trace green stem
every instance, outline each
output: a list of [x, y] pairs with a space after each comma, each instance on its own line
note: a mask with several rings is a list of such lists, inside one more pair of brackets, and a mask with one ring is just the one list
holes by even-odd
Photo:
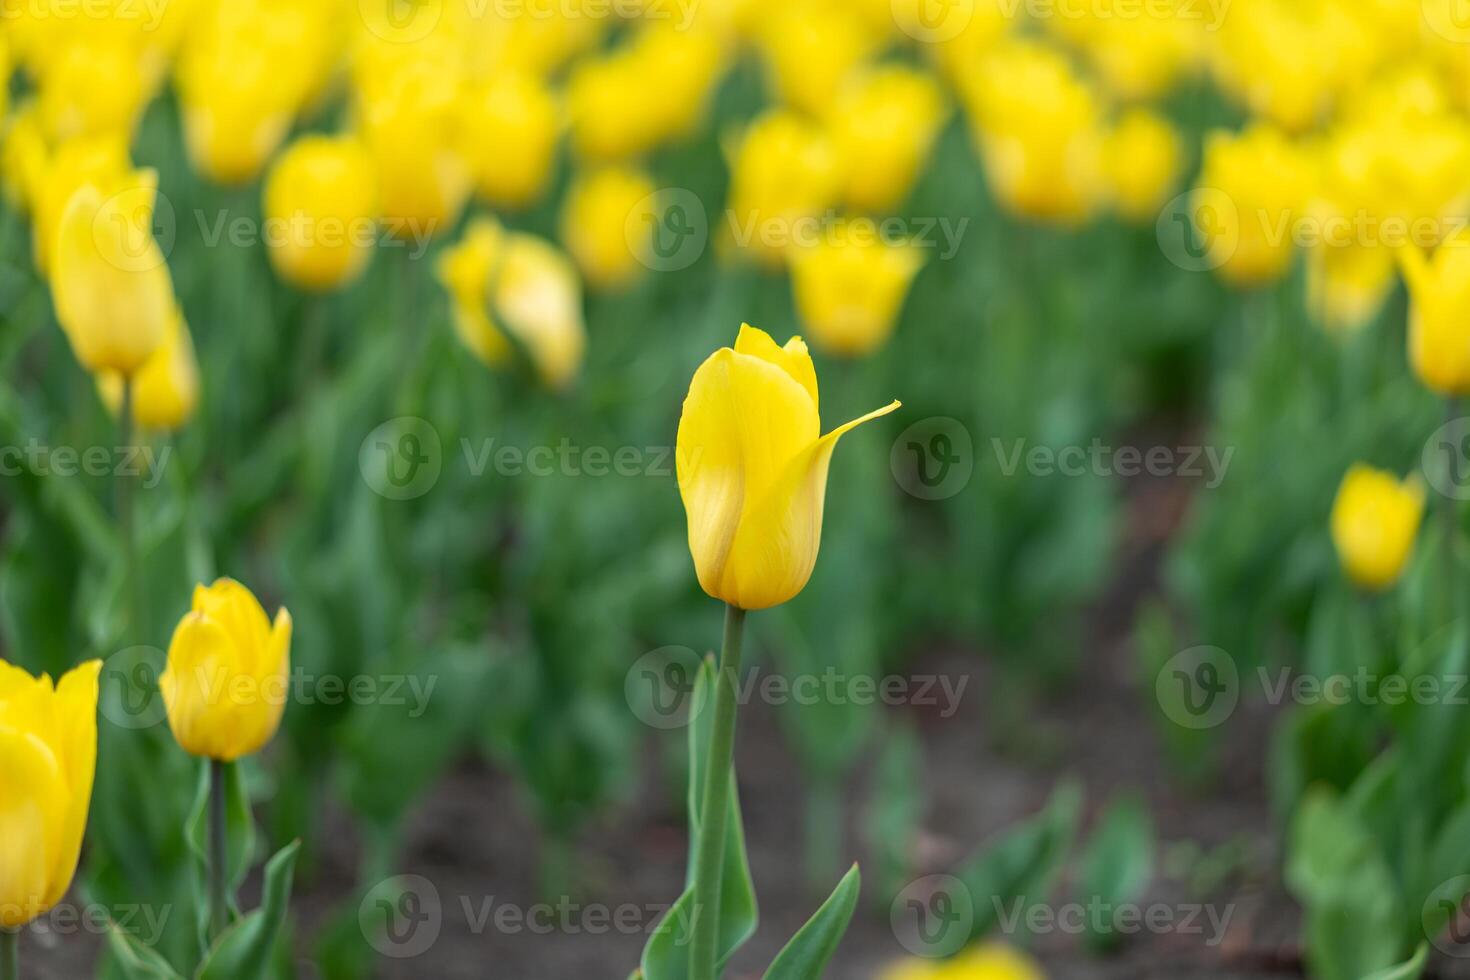
[[227, 764], [218, 760], [210, 760], [209, 837], [209, 871], [210, 935], [211, 941], [217, 940], [228, 924], [228, 916], [226, 896], [228, 872], [226, 855], [227, 851], [225, 782], [227, 771]]
[[732, 606], [727, 606], [721, 659], [716, 678], [716, 703], [702, 797], [701, 823], [698, 835], [694, 883], [695, 899], [689, 980], [716, 980], [721, 885], [728, 821], [737, 708], [736, 689], [741, 663], [745, 611]]
[[[117, 466], [115, 473], [116, 509], [124, 557], [125, 592], [128, 609], [129, 643], [142, 644], [146, 639], [140, 570], [138, 556], [133, 477]], [[134, 409], [135, 395], [135, 384], [132, 376], [125, 376], [123, 380], [121, 405], [119, 415], [119, 441], [122, 451], [130, 452], [135, 439]]]
[[[1451, 494], [1445, 494], [1441, 506], [1441, 515], [1443, 526], [1443, 574], [1448, 620], [1452, 621], [1457, 618], [1461, 608], [1459, 596], [1457, 543], [1458, 539], [1458, 500]], [[1446, 401], [1446, 415], [1448, 423], [1453, 423], [1459, 416], [1459, 400], [1452, 396]]]
[[0, 980], [19, 980], [19, 931], [0, 928]]

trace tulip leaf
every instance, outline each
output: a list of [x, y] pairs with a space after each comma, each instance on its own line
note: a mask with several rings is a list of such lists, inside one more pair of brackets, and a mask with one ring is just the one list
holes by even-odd
[[[1096, 901], [1101, 908], [1117, 910], [1135, 901], [1148, 885], [1153, 875], [1154, 851], [1154, 834], [1148, 811], [1141, 801], [1133, 797], [1124, 797], [1115, 801], [1107, 810], [1081, 856], [1080, 882], [1086, 902]], [[1120, 938], [1112, 920], [1091, 922], [1088, 939], [1095, 949], [1107, 949]]]
[[125, 980], [184, 980], [181, 976], [163, 956], [115, 923], [109, 923], [107, 936], [113, 962]]
[[276, 854], [266, 865], [261, 907], [243, 916], [223, 933], [196, 974], [196, 980], [258, 980], [266, 975], [280, 930], [286, 918], [297, 856], [300, 849], [300, 841], [295, 841]]
[[1422, 975], [1428, 960], [1429, 943], [1421, 943], [1413, 956], [1405, 962], [1370, 975], [1363, 980], [1418, 980]]
[[[736, 775], [732, 771], [724, 866], [722, 875], [717, 952], [722, 967], [754, 933], [759, 916], [746, 848]], [[685, 980], [688, 974], [695, 899], [692, 880], [654, 932], [644, 950], [641, 965], [644, 980]], [[689, 729], [689, 744], [691, 753], [689, 802], [691, 849], [698, 838], [702, 806], [701, 791], [713, 716], [712, 697], [715, 669], [712, 657], [702, 664], [694, 688]]]
[[[254, 851], [256, 828], [245, 785], [241, 763], [224, 764], [228, 882], [227, 893], [233, 915], [238, 915], [235, 895], [249, 871]], [[207, 933], [208, 902], [201, 899], [208, 893], [209, 859], [208, 854], [210, 779], [211, 763], [206, 762], [202, 765], [195, 801], [187, 825], [186, 836], [195, 859], [201, 900], [198, 905], [202, 934]]]
[[764, 976], [764, 980], [820, 980], [830, 959], [835, 952], [852, 919], [860, 893], [861, 877], [859, 868], [854, 865], [829, 898], [780, 953]]

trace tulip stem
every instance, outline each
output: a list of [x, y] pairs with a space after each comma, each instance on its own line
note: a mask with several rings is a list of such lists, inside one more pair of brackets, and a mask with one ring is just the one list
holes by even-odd
[[741, 665], [745, 611], [729, 604], [726, 610], [721, 660], [716, 675], [715, 712], [706, 764], [694, 875], [695, 900], [690, 957], [689, 980], [716, 980], [722, 871], [724, 862], [732, 779], [731, 775], [737, 711], [736, 686]]
[[[115, 470], [115, 482], [117, 517], [124, 559], [125, 593], [128, 609], [129, 642], [142, 645], [146, 638], [137, 546], [133, 477], [118, 466]], [[133, 375], [124, 375], [122, 385], [122, 394], [118, 420], [120, 452], [131, 453], [135, 437], [134, 410], [136, 391]]]
[[[1458, 557], [1457, 553], [1458, 525], [1458, 501], [1453, 495], [1445, 494], [1441, 506], [1444, 538], [1443, 545], [1443, 570], [1444, 580], [1443, 587], [1448, 598], [1447, 606], [1450, 620], [1457, 619], [1461, 606], [1458, 590]], [[1459, 417], [1459, 399], [1450, 396], [1447, 400], [1447, 421], [1452, 425]]]
[[218, 760], [210, 760], [209, 848], [210, 939], [217, 940], [227, 925], [226, 885], [228, 874], [226, 863], [227, 840], [226, 833], [225, 795], [226, 763]]
[[19, 931], [0, 928], [0, 980], [19, 980]]

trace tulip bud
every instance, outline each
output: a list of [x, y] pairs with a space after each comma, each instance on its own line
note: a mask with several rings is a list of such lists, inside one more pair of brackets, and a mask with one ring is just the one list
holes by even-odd
[[1342, 564], [1351, 579], [1362, 588], [1375, 591], [1387, 589], [1400, 578], [1412, 554], [1425, 506], [1425, 492], [1421, 483], [1413, 477], [1401, 482], [1389, 473], [1356, 463], [1348, 472], [1339, 490], [1331, 516], [1332, 537]]
[[1406, 246], [1398, 251], [1410, 295], [1409, 350], [1410, 364], [1422, 383], [1439, 394], [1454, 397], [1470, 394], [1470, 231], [1461, 230], [1441, 243], [1430, 262], [1416, 247]]
[[890, 336], [911, 284], [925, 262], [919, 248], [908, 242], [893, 243], [884, 239], [873, 222], [856, 219], [837, 223], [814, 244], [793, 249], [790, 259], [796, 304], [804, 324], [818, 347], [845, 356], [863, 356], [881, 346]]
[[862, 162], [849, 168], [845, 198], [855, 208], [877, 212], [894, 210], [907, 198], [923, 166], [927, 163], [933, 143], [949, 111], [941, 89], [932, 77], [916, 70], [895, 66], [888, 66], [859, 75], [845, 87], [832, 116], [833, 136], [845, 159]]
[[288, 695], [292, 618], [283, 607], [272, 625], [254, 594], [233, 579], [219, 579], [211, 587], [197, 586], [191, 611], [180, 621], [171, 641], [165, 669], [158, 682], [172, 731], [180, 746], [191, 755], [230, 763], [261, 750], [276, 734]]
[[[171, 320], [166, 340], [144, 364], [134, 377], [133, 420], [140, 427], [156, 431], [173, 431], [183, 426], [193, 414], [198, 402], [200, 385], [198, 364], [190, 332], [180, 312], [176, 312]], [[108, 407], [115, 413], [121, 410], [124, 380], [117, 373], [106, 373], [98, 377], [99, 390]]]
[[82, 365], [92, 372], [114, 371], [130, 376], [141, 368], [165, 340], [175, 309], [171, 278], [163, 255], [151, 232], [157, 177], [153, 170], [133, 173], [121, 190], [107, 198], [95, 185], [87, 184], [73, 194], [62, 215], [53, 257], [51, 287], [57, 318]]
[[1125, 220], [1138, 224], [1153, 223], [1172, 192], [1179, 177], [1183, 159], [1182, 141], [1174, 127], [1164, 118], [1148, 110], [1136, 109], [1126, 114], [1108, 137], [1105, 149], [1105, 165], [1113, 203], [1118, 212]]
[[33, 210], [47, 171], [50, 152], [42, 131], [37, 111], [32, 103], [19, 109], [3, 130], [3, 141], [0, 145], [0, 176], [7, 205], [19, 212]]
[[542, 196], [553, 173], [558, 145], [563, 127], [562, 108], [546, 83], [533, 75], [500, 71], [468, 96], [466, 103], [468, 150], [479, 195], [489, 203], [512, 208], [526, 208]]
[[779, 267], [784, 260], [794, 227], [801, 219], [816, 217], [833, 206], [841, 192], [846, 172], [836, 145], [825, 131], [797, 114], [775, 109], [753, 120], [731, 153], [732, 180], [729, 213], [738, 245], [768, 267]]
[[4, 847], [0, 849], [0, 929], [16, 930], [53, 909], [69, 889], [76, 870], [90, 806], [96, 764], [99, 661], [90, 661], [70, 671], [55, 686], [46, 674], [36, 679], [19, 667], [0, 661], [0, 798], [5, 804]]
[[349, 137], [307, 136], [297, 141], [278, 158], [266, 181], [263, 201], [265, 218], [285, 233], [267, 238], [269, 258], [278, 275], [299, 288], [315, 292], [331, 291], [356, 279], [368, 264], [375, 244], [374, 224], [377, 213], [377, 180], [373, 162], [361, 145]]
[[826, 112], [847, 80], [875, 52], [877, 39], [861, 15], [847, 4], [792, 3], [780, 5], [769, 14], [761, 38], [761, 46], [773, 87], [779, 99], [787, 105], [814, 115]]
[[101, 37], [65, 43], [47, 63], [38, 87], [38, 108], [49, 139], [57, 143], [78, 137], [119, 135], [129, 142], [147, 97], [151, 94], [146, 90], [138, 53], [128, 41], [118, 38]]
[[684, 404], [677, 437], [676, 462], [680, 492], [687, 513], [689, 544], [701, 586], [709, 595], [742, 609], [755, 610], [782, 604], [799, 594], [810, 579], [818, 554], [829, 463], [839, 438], [859, 425], [898, 409], [898, 401], [821, 436], [816, 372], [805, 343], [794, 337], [782, 348], [766, 332], [744, 325], [733, 348], [719, 349], [696, 371]]
[[1381, 310], [1396, 282], [1396, 270], [1393, 251], [1381, 245], [1352, 242], [1340, 245], [1320, 244], [1312, 248], [1308, 256], [1307, 307], [1323, 327], [1333, 333], [1352, 333], [1371, 322]]
[[30, 140], [33, 135], [37, 142], [30, 146], [16, 146], [16, 152], [24, 156], [19, 166], [33, 171], [28, 176], [18, 169], [16, 177], [28, 187], [31, 195], [30, 205], [34, 215], [33, 254], [37, 267], [43, 276], [49, 275], [58, 238], [62, 215], [73, 194], [85, 184], [92, 184], [106, 193], [112, 193], [126, 183], [132, 170], [124, 142], [116, 136], [73, 140], [56, 148], [50, 155], [39, 131], [21, 133], [19, 121], [14, 135], [17, 140]]
[[561, 219], [562, 236], [572, 256], [593, 288], [614, 289], [630, 283], [646, 270], [634, 245], [650, 236], [656, 215], [654, 202], [657, 189], [649, 178], [637, 170], [610, 166], [577, 178], [568, 191]]

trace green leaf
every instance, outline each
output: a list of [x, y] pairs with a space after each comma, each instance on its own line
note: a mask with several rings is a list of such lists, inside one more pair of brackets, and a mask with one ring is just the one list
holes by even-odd
[[[228, 763], [224, 768], [228, 881], [227, 895], [233, 917], [238, 915], [235, 895], [250, 870], [255, 847], [255, 825], [240, 763]], [[186, 826], [186, 838], [195, 860], [200, 899], [197, 910], [202, 936], [208, 932], [208, 904], [203, 897], [208, 895], [209, 867], [209, 821], [210, 775], [212, 763], [205, 761], [200, 766], [200, 776], [193, 807]]]
[[[754, 935], [758, 919], [758, 909], [747, 855], [736, 775], [732, 768], [730, 802], [724, 864], [722, 876], [717, 950], [721, 967]], [[687, 977], [695, 898], [691, 882], [686, 880], [686, 888], [651, 936], [642, 955], [641, 967], [645, 980], [683, 980]], [[712, 693], [715, 676], [714, 658], [707, 658], [700, 667], [691, 704], [706, 710], [696, 710], [689, 723], [689, 744], [691, 756], [689, 801], [691, 849], [698, 838], [702, 804], [700, 794], [712, 725]]]
[[223, 933], [196, 974], [196, 980], [258, 980], [266, 975], [278, 935], [287, 914], [296, 858], [301, 844], [297, 840], [281, 850], [266, 865], [261, 907], [242, 917]]
[[860, 892], [861, 876], [858, 866], [854, 865], [829, 898], [780, 953], [764, 976], [764, 980], [819, 980], [847, 929], [854, 913]]
[[[1117, 909], [1134, 901], [1147, 887], [1153, 874], [1154, 856], [1154, 837], [1152, 824], [1145, 806], [1137, 798], [1125, 797], [1117, 800], [1109, 807], [1081, 857], [1080, 880], [1086, 901], [1097, 901], [1100, 907]], [[1090, 922], [1089, 940], [1097, 948], [1111, 947], [1118, 938], [1111, 922]]]
[[1421, 943], [1413, 957], [1401, 964], [1383, 970], [1365, 977], [1364, 980], [1419, 980], [1427, 963], [1429, 947], [1427, 943]]
[[163, 956], [114, 923], [109, 923], [107, 935], [109, 947], [115, 964], [126, 980], [184, 980], [181, 976]]

